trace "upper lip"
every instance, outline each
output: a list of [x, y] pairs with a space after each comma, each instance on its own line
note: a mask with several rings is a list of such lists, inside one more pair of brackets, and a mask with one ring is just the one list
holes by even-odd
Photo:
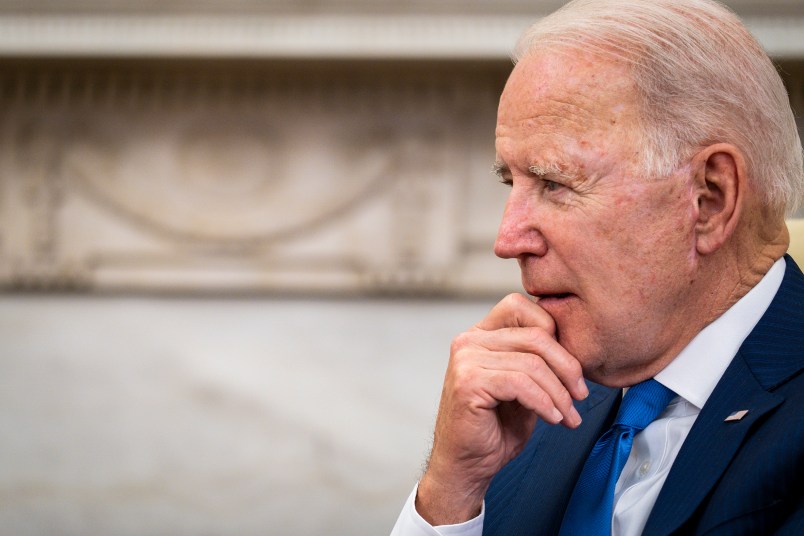
[[552, 290], [532, 289], [528, 289], [528, 294], [535, 297], [539, 298], [558, 297], [567, 297], [574, 294], [572, 292], [560, 290]]

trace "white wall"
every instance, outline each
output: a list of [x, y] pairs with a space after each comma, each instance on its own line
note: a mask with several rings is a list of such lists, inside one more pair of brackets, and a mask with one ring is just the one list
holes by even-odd
[[261, 534], [282, 535], [375, 535], [388, 533], [426, 455], [451, 337], [480, 319], [493, 304], [489, 301], [406, 301], [181, 299], [6, 296], [0, 299], [0, 487], [0, 534], [135, 535]]

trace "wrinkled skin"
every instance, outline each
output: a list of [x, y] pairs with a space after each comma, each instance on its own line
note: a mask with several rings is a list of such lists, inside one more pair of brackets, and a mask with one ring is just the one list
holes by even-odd
[[[665, 180], [640, 175], [639, 133], [634, 92], [624, 67], [616, 65], [601, 69], [599, 60], [528, 57], [514, 69], [499, 106], [496, 147], [502, 178], [512, 187], [494, 251], [501, 257], [518, 259], [524, 287], [555, 320], [559, 342], [580, 361], [588, 378], [607, 385], [627, 384], [635, 370], [640, 376], [645, 365], [670, 352], [684, 338], [695, 297], [691, 296], [695, 274], [695, 201], [691, 178], [682, 172]], [[534, 166], [561, 170], [541, 175], [528, 170]]]
[[763, 230], [773, 245], [759, 247], [746, 233], [756, 236], [762, 216], [740, 224], [743, 211], [752, 215], [760, 210], [746, 183], [744, 161], [739, 150], [727, 143], [698, 148], [698, 153], [669, 177], [644, 177], [640, 170], [640, 133], [637, 100], [625, 66], [576, 53], [552, 54], [534, 52], [522, 59], [513, 70], [500, 100], [496, 133], [497, 169], [510, 191], [494, 251], [498, 256], [519, 261], [524, 289], [532, 296], [512, 295], [500, 302], [485, 319], [453, 340], [428, 468], [419, 484], [415, 508], [433, 525], [464, 522], [478, 513], [491, 478], [524, 447], [538, 419], [574, 428], [582, 423], [571, 402], [588, 396], [583, 377], [614, 387], [629, 386], [657, 374], [704, 327], [749, 290], [785, 251], [787, 237], [783, 221], [770, 223]]

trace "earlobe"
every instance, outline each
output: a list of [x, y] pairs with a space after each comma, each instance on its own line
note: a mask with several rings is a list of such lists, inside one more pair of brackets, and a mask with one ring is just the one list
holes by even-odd
[[746, 176], [745, 162], [742, 153], [731, 144], [717, 144], [708, 147], [697, 154], [694, 160], [696, 172], [695, 183], [698, 212], [696, 227], [696, 247], [699, 254], [708, 255], [717, 251], [726, 243], [733, 233], [740, 216]]

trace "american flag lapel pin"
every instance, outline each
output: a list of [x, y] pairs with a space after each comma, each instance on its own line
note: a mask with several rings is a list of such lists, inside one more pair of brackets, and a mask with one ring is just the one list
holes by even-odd
[[748, 414], [749, 410], [739, 410], [732, 413], [725, 418], [724, 422], [734, 422], [739, 421]]

